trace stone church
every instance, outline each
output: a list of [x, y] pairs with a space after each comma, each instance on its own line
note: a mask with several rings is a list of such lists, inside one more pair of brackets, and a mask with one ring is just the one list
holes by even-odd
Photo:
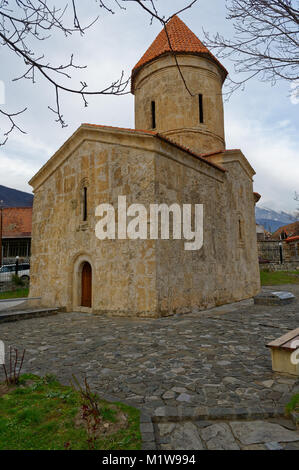
[[[67, 310], [132, 317], [157, 317], [207, 308], [252, 297], [260, 290], [254, 207], [258, 196], [252, 192], [254, 171], [240, 149], [225, 149], [222, 87], [228, 72], [186, 25], [176, 15], [167, 25], [171, 48], [165, 30], [161, 32], [132, 71], [132, 90], [135, 100], [135, 130], [92, 124], [82, 124], [30, 181], [34, 191], [30, 296], [41, 297], [40, 306], [57, 307]], [[204, 239], [202, 249], [190, 251], [184, 250], [184, 239], [113, 239], [99, 240], [95, 234], [97, 205], [107, 203], [117, 207], [118, 196], [126, 196], [128, 204], [143, 204], [146, 208], [151, 204], [202, 204], [204, 209], [203, 230]]]

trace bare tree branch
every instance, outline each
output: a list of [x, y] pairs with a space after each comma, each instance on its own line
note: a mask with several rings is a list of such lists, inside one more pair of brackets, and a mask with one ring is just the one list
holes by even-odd
[[241, 78], [237, 81], [230, 79], [229, 83], [230, 93], [239, 88], [243, 88], [248, 80], [257, 76], [263, 81], [270, 81], [273, 85], [279, 80], [284, 80], [295, 83], [295, 86], [299, 88], [298, 80], [299, 76], [299, 0], [226, 0], [228, 14], [227, 18], [233, 22], [235, 34], [231, 40], [225, 38], [219, 33], [213, 36], [205, 32], [206, 45], [217, 50], [221, 58], [230, 58], [235, 63], [235, 71]]
[[26, 111], [27, 109], [28, 108], [24, 108], [23, 110], [13, 113], [11, 113], [7, 112], [0, 108], [0, 115], [4, 116], [8, 120], [10, 124], [10, 128], [5, 132], [3, 134], [5, 139], [1, 142], [0, 140], [0, 146], [3, 146], [7, 142], [9, 134], [15, 130], [17, 129], [19, 131], [24, 134], [26, 134], [26, 132], [19, 127], [16, 123], [16, 122], [15, 118]]
[[[56, 117], [55, 121], [63, 127], [67, 126], [61, 110], [60, 99], [62, 93], [70, 93], [80, 96], [85, 107], [89, 105], [87, 100], [90, 96], [103, 95], [115, 95], [119, 96], [129, 93], [128, 86], [131, 78], [125, 78], [124, 72], [114, 81], [98, 90], [89, 91], [87, 82], [81, 81], [79, 87], [73, 88], [66, 85], [64, 80], [71, 78], [72, 70], [85, 68], [85, 66], [75, 64], [73, 54], [67, 63], [58, 65], [50, 63], [46, 60], [46, 53], [37, 54], [33, 46], [35, 40], [47, 42], [51, 38], [51, 34], [56, 31], [62, 32], [66, 38], [75, 33], [82, 35], [97, 21], [98, 16], [86, 26], [82, 25], [79, 17], [76, 0], [71, 0], [71, 6], [65, 3], [56, 8], [53, 0], [0, 0], [0, 46], [5, 47], [25, 64], [25, 70], [21, 75], [11, 80], [16, 81], [26, 79], [36, 83], [38, 75], [48, 82], [54, 90], [55, 106], [48, 106], [48, 109], [54, 113]], [[111, 14], [115, 14], [117, 10], [126, 10], [126, 3], [134, 3], [143, 9], [151, 17], [151, 22], [155, 19], [159, 21], [165, 29], [170, 47], [180, 74], [187, 90], [191, 93], [185, 80], [167, 31], [167, 23], [174, 15], [182, 12], [192, 7], [198, 0], [188, 1], [178, 12], [174, 13], [167, 19], [159, 15], [155, 0], [90, 0], [96, 2], [100, 8], [104, 9]], [[8, 130], [2, 132], [4, 138], [2, 145], [6, 142], [9, 135], [15, 130], [23, 131], [15, 121], [16, 117], [26, 111], [27, 107], [16, 113], [10, 113], [0, 109], [1, 117], [6, 117], [8, 122]], [[71, 17], [72, 25], [67, 24]]]

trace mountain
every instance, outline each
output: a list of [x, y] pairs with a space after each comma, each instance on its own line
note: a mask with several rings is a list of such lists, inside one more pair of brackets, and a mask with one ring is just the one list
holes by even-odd
[[29, 193], [10, 188], [0, 185], [0, 203], [5, 207], [31, 207], [33, 204], [33, 195]]
[[261, 225], [263, 225], [266, 230], [273, 233], [279, 228], [286, 225], [297, 221], [297, 218], [292, 214], [283, 211], [279, 212], [271, 209], [257, 206], [256, 209], [256, 222]]

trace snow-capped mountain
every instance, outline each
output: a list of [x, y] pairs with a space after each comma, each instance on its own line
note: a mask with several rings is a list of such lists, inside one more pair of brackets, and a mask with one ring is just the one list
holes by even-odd
[[256, 206], [256, 222], [259, 224], [264, 226], [264, 228], [270, 232], [274, 232], [279, 228], [283, 226], [297, 221], [298, 220], [294, 214], [288, 213], [283, 211], [279, 212], [268, 208]]

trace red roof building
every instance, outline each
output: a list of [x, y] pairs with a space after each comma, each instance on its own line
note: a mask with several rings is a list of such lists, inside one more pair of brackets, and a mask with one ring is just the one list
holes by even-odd
[[27, 258], [30, 256], [31, 235], [32, 223], [32, 207], [10, 207], [2, 209], [2, 250], [3, 264], [4, 264], [17, 256]]

